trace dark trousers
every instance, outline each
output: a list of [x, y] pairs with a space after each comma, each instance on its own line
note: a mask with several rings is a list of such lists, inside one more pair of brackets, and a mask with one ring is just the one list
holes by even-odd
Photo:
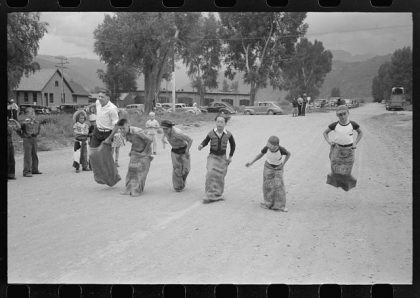
[[23, 174], [34, 173], [39, 172], [38, 167], [39, 162], [37, 154], [37, 138], [35, 137], [31, 137], [27, 138], [23, 138], [24, 158], [24, 165]]
[[8, 142], [8, 177], [15, 177], [15, 166], [14, 149], [13, 142], [9, 141]]
[[77, 169], [79, 169], [81, 163], [83, 169], [87, 169], [89, 166], [87, 158], [87, 141], [85, 140], [83, 141], [81, 141], [81, 145], [79, 141], [76, 141], [74, 144], [74, 151], [81, 150], [80, 153], [80, 160], [78, 164], [73, 164], [73, 166]]
[[302, 113], [302, 105], [299, 105], [297, 106], [298, 110], [298, 115], [299, 117]]
[[303, 102], [301, 110], [301, 115], [304, 116], [305, 116], [306, 107], [306, 103], [304, 102]]
[[8, 114], [8, 116], [10, 119], [14, 119], [17, 120], [17, 110], [13, 109], [11, 110], [7, 110]]
[[105, 132], [100, 131], [95, 127], [91, 137], [90, 146], [91, 148], [95, 148], [99, 147], [104, 140], [111, 134], [111, 131]]

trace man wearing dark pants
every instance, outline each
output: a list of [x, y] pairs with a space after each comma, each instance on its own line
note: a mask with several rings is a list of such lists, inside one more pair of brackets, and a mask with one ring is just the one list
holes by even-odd
[[308, 101], [307, 95], [305, 92], [303, 95], [303, 100], [301, 114], [303, 116], [305, 116], [306, 108]]
[[33, 109], [29, 107], [25, 111], [25, 120], [21, 125], [21, 129], [17, 131], [23, 140], [24, 158], [24, 162], [23, 177], [32, 177], [32, 174], [43, 174], [39, 171], [38, 166], [39, 162], [37, 154], [37, 136], [40, 131], [40, 123], [35, 120], [35, 114]]
[[110, 136], [113, 129], [115, 125], [119, 120], [118, 113], [118, 108], [114, 104], [110, 102], [109, 98], [105, 96], [105, 94], [101, 92], [96, 102], [96, 126], [92, 134], [90, 145], [91, 148], [96, 148], [100, 146], [102, 142]]

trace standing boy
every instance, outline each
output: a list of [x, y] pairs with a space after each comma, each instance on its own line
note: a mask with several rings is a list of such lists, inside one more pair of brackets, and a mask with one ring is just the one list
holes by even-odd
[[37, 137], [40, 132], [40, 123], [36, 119], [34, 110], [30, 107], [25, 109], [25, 119], [21, 125], [21, 129], [17, 131], [20, 136], [23, 140], [24, 156], [24, 162], [23, 177], [32, 177], [33, 174], [43, 174], [38, 170], [39, 160], [37, 154]]

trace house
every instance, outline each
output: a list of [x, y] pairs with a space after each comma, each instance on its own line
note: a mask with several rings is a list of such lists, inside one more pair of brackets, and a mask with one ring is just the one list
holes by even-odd
[[35, 104], [55, 108], [63, 104], [83, 104], [87, 103], [88, 93], [78, 84], [74, 82], [70, 83], [61, 73], [59, 69], [41, 69], [28, 76], [23, 76], [19, 85], [14, 91], [15, 100], [18, 105], [27, 104]]
[[71, 87], [73, 91], [72, 97], [74, 105], [75, 104], [88, 104], [89, 102], [89, 95], [90, 95], [81, 85], [77, 83], [72, 80], [70, 80], [69, 84]]

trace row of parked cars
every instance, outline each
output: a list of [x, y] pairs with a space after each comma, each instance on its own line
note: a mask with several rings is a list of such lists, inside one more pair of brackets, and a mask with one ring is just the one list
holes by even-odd
[[24, 104], [19, 106], [19, 114], [23, 114], [26, 108], [29, 107], [33, 108], [35, 112], [35, 114], [42, 114], [46, 115], [55, 114], [67, 113], [71, 113], [71, 114], [80, 109], [84, 109], [87, 105], [70, 105], [72, 104], [65, 105], [61, 105], [57, 107], [50, 107], [38, 105], [28, 104]]

